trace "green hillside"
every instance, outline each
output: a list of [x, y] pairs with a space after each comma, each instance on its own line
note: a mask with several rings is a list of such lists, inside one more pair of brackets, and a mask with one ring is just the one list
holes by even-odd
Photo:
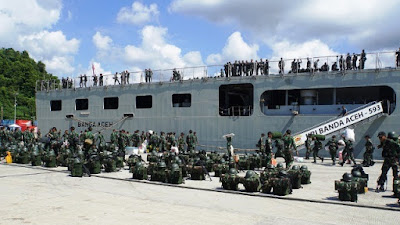
[[14, 119], [14, 101], [15, 93], [18, 93], [17, 98], [17, 119], [32, 119], [35, 115], [35, 85], [37, 80], [57, 79], [57, 78], [46, 72], [45, 64], [40, 61], [36, 62], [30, 57], [27, 51], [19, 52], [11, 48], [7, 49], [2, 48], [0, 51], [0, 107], [3, 106], [3, 119]]

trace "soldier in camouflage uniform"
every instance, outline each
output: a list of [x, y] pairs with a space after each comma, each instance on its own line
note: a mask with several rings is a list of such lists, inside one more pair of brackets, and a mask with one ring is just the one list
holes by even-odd
[[186, 138], [187, 150], [189, 153], [193, 153], [194, 149], [195, 141], [194, 136], [192, 130], [190, 130], [189, 133]]
[[336, 137], [334, 134], [331, 139], [327, 142], [325, 146], [328, 146], [332, 161], [332, 165], [335, 165], [336, 163], [336, 159], [337, 151], [339, 146], [338, 145], [338, 140], [337, 142]]
[[294, 160], [293, 155], [292, 149], [294, 149], [297, 153], [297, 147], [293, 138], [291, 135], [291, 130], [287, 130], [285, 135], [283, 139], [284, 143], [284, 153], [285, 157], [284, 157], [286, 165], [286, 168], [290, 168]]
[[259, 138], [257, 145], [255, 146], [259, 148], [259, 152], [262, 154], [265, 154], [265, 147], [264, 143], [265, 135], [266, 134], [262, 133], [260, 139]]
[[312, 151], [311, 146], [312, 138], [310, 133], [309, 135], [308, 133], [307, 138], [305, 142], [306, 152], [305, 159], [309, 159], [309, 157]]
[[365, 146], [365, 152], [363, 156], [364, 160], [363, 162], [363, 166], [366, 167], [372, 166], [376, 163], [373, 160], [373, 154], [375, 147], [374, 147], [369, 135], [366, 135], [365, 137], [366, 141]]
[[345, 162], [349, 159], [356, 165], [355, 158], [354, 160], [354, 155], [353, 150], [354, 152], [353, 146], [353, 142], [350, 140], [346, 140], [345, 136], [343, 134], [342, 136], [343, 140], [345, 143], [345, 149], [343, 151], [343, 161], [339, 164], [342, 166], [343, 166]]
[[159, 146], [159, 151], [162, 152], [166, 151], [166, 142], [165, 133], [163, 132], [160, 133]]
[[317, 137], [313, 136], [313, 138], [312, 138], [314, 142], [313, 151], [313, 159], [314, 159], [313, 163], [316, 163], [316, 158], [318, 157], [323, 162], [324, 160], [322, 156], [321, 158], [318, 154], [319, 150], [322, 149], [322, 143]]
[[271, 163], [272, 156], [273, 152], [272, 139], [272, 132], [268, 132], [267, 135], [267, 137], [265, 141], [265, 154], [262, 155], [262, 166], [266, 167], [267, 165]]
[[178, 149], [180, 153], [184, 153], [185, 139], [183, 131], [178, 138]]
[[384, 191], [384, 183], [386, 182], [387, 178], [387, 173], [391, 167], [392, 169], [394, 178], [398, 178], [398, 161], [400, 153], [400, 147], [398, 143], [391, 139], [387, 137], [385, 132], [379, 132], [378, 137], [381, 143], [378, 147], [378, 148], [382, 148], [382, 156], [384, 160], [382, 167], [382, 172], [378, 180], [378, 184], [379, 188], [378, 191]]

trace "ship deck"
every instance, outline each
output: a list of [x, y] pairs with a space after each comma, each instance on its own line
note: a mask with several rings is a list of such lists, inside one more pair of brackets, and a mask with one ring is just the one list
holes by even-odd
[[[0, 209], [2, 220], [10, 224], [30, 223], [35, 224], [110, 224], [114, 223], [123, 224], [157, 224], [161, 222], [165, 224], [341, 224], [345, 223], [354, 224], [397, 224], [400, 218], [400, 208], [397, 204], [397, 199], [391, 197], [393, 183], [389, 182], [387, 192], [375, 193], [376, 181], [380, 173], [381, 162], [364, 170], [370, 175], [369, 190], [366, 194], [359, 194], [357, 203], [342, 202], [337, 199], [338, 194], [334, 190], [334, 180], [341, 178], [342, 174], [351, 170], [350, 166], [331, 166], [328, 159], [322, 164], [313, 164], [308, 161], [298, 165], [307, 165], [312, 172], [311, 184], [304, 185], [302, 189], [293, 190], [293, 194], [283, 197], [259, 193], [246, 193], [242, 185], [239, 192], [226, 191], [222, 189], [218, 177], [212, 177], [212, 181], [194, 181], [187, 179], [183, 185], [172, 185], [156, 182], [131, 180], [131, 175], [126, 168], [118, 172], [110, 173], [102, 173], [91, 177], [75, 178], [70, 177], [65, 167], [52, 168], [34, 167], [26, 165], [0, 163], [0, 177], [1, 181], [0, 193], [2, 205]], [[391, 171], [388, 178], [391, 179]]]

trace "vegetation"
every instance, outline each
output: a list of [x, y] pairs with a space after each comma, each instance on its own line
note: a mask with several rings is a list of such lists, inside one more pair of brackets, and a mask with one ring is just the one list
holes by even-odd
[[17, 119], [34, 119], [36, 114], [35, 101], [35, 86], [37, 80], [43, 80], [56, 79], [58, 78], [46, 72], [45, 64], [40, 61], [36, 62], [30, 57], [27, 51], [20, 52], [10, 48], [6, 49], [2, 48], [0, 51], [0, 107], [3, 107], [3, 119], [14, 119], [14, 102], [15, 94], [18, 93], [16, 96], [17, 102]]

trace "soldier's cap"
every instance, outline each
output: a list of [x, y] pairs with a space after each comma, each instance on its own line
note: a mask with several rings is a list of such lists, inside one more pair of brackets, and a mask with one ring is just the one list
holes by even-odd
[[386, 136], [386, 133], [382, 131], [378, 133], [378, 137]]
[[370, 135], [365, 135], [365, 138], [370, 138]]

